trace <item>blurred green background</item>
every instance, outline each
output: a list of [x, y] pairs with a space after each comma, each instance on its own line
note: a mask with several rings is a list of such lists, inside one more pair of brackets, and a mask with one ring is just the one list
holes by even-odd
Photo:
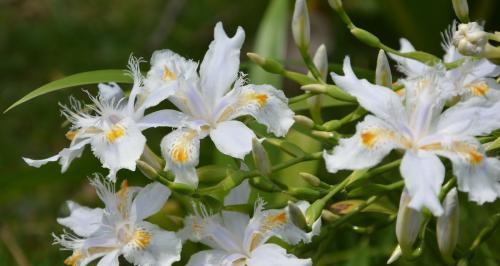
[[[278, 2], [281, 25], [264, 34], [259, 40], [259, 51], [284, 61], [290, 68], [303, 71], [296, 48], [291, 40], [289, 21], [294, 1], [280, 0], [271, 1], [261, 0], [159, 0], [137, 1], [111, 0], [0, 0], [0, 110], [4, 109], [30, 91], [46, 83], [73, 73], [99, 69], [124, 68], [131, 53], [148, 59], [154, 50], [168, 48], [186, 57], [201, 60], [212, 38], [213, 27], [217, 21], [223, 21], [226, 30], [231, 36], [239, 24], [245, 29], [247, 37], [242, 53], [243, 70], [249, 70], [252, 65], [243, 54], [254, 50], [259, 25], [270, 2]], [[72, 88], [41, 97], [0, 116], [0, 265], [60, 265], [69, 252], [62, 252], [52, 245], [51, 232], [62, 232], [55, 219], [65, 214], [63, 204], [65, 200], [72, 199], [86, 205], [95, 206], [99, 204], [93, 190], [88, 184], [86, 177], [96, 171], [104, 172], [88, 149], [81, 159], [76, 160], [65, 174], [61, 174], [59, 164], [50, 164], [38, 169], [28, 167], [20, 157], [44, 158], [53, 155], [68, 144], [65, 138], [58, 103], [66, 103], [70, 93], [84, 99], [80, 88]], [[344, 5], [357, 25], [375, 33], [388, 45], [397, 48], [399, 37], [407, 37], [418, 49], [441, 55], [440, 34], [451, 22], [454, 17], [450, 0], [346, 0]], [[390, 225], [371, 235], [361, 235], [347, 229], [334, 232], [327, 238], [321, 265], [383, 265], [395, 245], [394, 226]], [[374, 69], [377, 51], [362, 44], [353, 38], [325, 1], [308, 0], [312, 24], [312, 50], [322, 43], [327, 45], [330, 63], [339, 63], [346, 54], [351, 55], [356, 66]], [[461, 232], [460, 243], [464, 248], [485, 224], [488, 216], [500, 209], [500, 204], [486, 204], [484, 209], [468, 202], [462, 194]], [[486, 30], [498, 30], [500, 25], [500, 2], [495, 0], [472, 0], [470, 6], [472, 19], [486, 20]], [[500, 235], [497, 231], [481, 249], [473, 265], [500, 265]], [[433, 238], [423, 256], [415, 262], [400, 261], [396, 265], [442, 265]], [[204, 148], [200, 165], [226, 160], [211, 156], [212, 149]], [[161, 129], [147, 133], [150, 144], [156, 145], [168, 129]], [[298, 85], [285, 80], [281, 85], [289, 97], [299, 93]], [[129, 178], [131, 183], [139, 184], [146, 181], [141, 175], [123, 171], [118, 176]], [[250, 78], [260, 83], [267, 78], [253, 69]], [[331, 109], [325, 115], [333, 117], [345, 111]], [[399, 193], [390, 196], [394, 203], [398, 202]], [[279, 78], [274, 77], [272, 82], [280, 84]], [[89, 91], [95, 91], [94, 86], [88, 86]], [[293, 169], [288, 171], [288, 175], [297, 171]], [[316, 144], [316, 150], [322, 148]]]

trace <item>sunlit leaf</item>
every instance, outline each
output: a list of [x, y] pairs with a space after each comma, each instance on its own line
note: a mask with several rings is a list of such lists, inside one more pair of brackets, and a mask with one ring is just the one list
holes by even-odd
[[61, 79], [53, 81], [38, 88], [29, 93], [6, 109], [4, 112], [5, 113], [17, 106], [30, 100], [42, 95], [60, 90], [66, 88], [90, 84], [94, 84], [102, 82], [132, 83], [133, 81], [131, 77], [127, 75], [125, 70], [117, 69], [110, 69], [108, 70], [99, 70], [79, 73], [65, 77]]

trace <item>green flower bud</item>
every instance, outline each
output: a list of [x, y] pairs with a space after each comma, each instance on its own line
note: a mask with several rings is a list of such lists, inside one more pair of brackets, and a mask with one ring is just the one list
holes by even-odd
[[322, 181], [317, 177], [309, 173], [302, 172], [298, 174], [302, 177], [303, 181], [304, 180], [309, 184], [314, 187], [318, 187], [321, 186]]
[[282, 65], [276, 61], [275, 60], [263, 57], [255, 53], [247, 53], [247, 55], [252, 61], [260, 66], [265, 70], [271, 73], [277, 74], [281, 74], [285, 71]]
[[158, 175], [158, 171], [157, 171], [147, 163], [141, 160], [137, 160], [136, 163], [138, 169], [148, 178], [152, 180], [155, 180]]
[[310, 133], [314, 136], [319, 137], [317, 138], [327, 139], [331, 139], [335, 137], [335, 134], [331, 132], [325, 131], [314, 130]]
[[225, 167], [220, 166], [216, 165], [206, 165], [208, 166], [203, 166], [198, 168], [197, 171], [198, 178], [201, 184], [202, 183], [216, 183], [222, 180], [227, 174], [227, 168]]
[[303, 199], [316, 199], [320, 197], [321, 195], [320, 191], [309, 188], [303, 187], [293, 187], [288, 190], [288, 191], [292, 196]]
[[258, 176], [257, 177], [253, 177], [249, 179], [249, 183], [254, 187], [260, 190], [268, 192], [277, 192], [282, 190], [277, 186], [270, 180], [266, 177]]
[[378, 37], [371, 33], [363, 29], [356, 27], [355, 27], [351, 29], [351, 33], [358, 39], [368, 45], [374, 47], [378, 48], [381, 44], [380, 40]]
[[320, 200], [316, 200], [313, 204], [312, 203], [306, 211], [306, 215], [305, 215], [308, 226], [311, 227], [314, 222], [322, 215], [322, 212], [326, 203], [326, 201], [322, 199], [318, 199]]
[[458, 17], [461, 22], [465, 23], [469, 22], [469, 10], [467, 0], [452, 0], [453, 8], [457, 17]]
[[263, 146], [259, 140], [253, 137], [252, 142], [252, 154], [255, 166], [259, 171], [262, 176], [269, 176], [271, 173], [271, 163], [270, 161], [267, 153]]
[[295, 122], [298, 124], [307, 128], [313, 128], [315, 124], [313, 120], [308, 117], [301, 115], [295, 115], [294, 118]]
[[444, 200], [443, 205], [444, 209], [444, 213], [437, 220], [436, 227], [436, 231], [438, 246], [443, 258], [453, 261], [453, 252], [457, 243], [459, 231], [459, 207], [458, 196], [456, 188], [449, 191]]
[[392, 76], [390, 66], [388, 60], [384, 51], [380, 50], [377, 58], [377, 62], [375, 74], [375, 83], [382, 86], [389, 87], [389, 89], [392, 85]]
[[342, 0], [328, 0], [329, 3], [332, 8], [337, 11], [343, 9], [342, 2]]
[[419, 231], [423, 220], [423, 216], [420, 212], [408, 207], [408, 205], [411, 200], [409, 193], [405, 188], [402, 193], [399, 206], [398, 214], [396, 222], [396, 235], [401, 249], [404, 254], [410, 254], [412, 250], [412, 247], [418, 236]]
[[316, 51], [314, 56], [313, 58], [313, 62], [317, 69], [320, 74], [322, 80], [326, 80], [328, 72], [328, 59], [327, 55], [326, 46], [323, 44], [321, 44]]
[[294, 202], [290, 201], [288, 203], [288, 209], [290, 218], [293, 224], [299, 228], [305, 231], [310, 231], [310, 230], [307, 225], [306, 219], [304, 215], [300, 209]]
[[307, 50], [310, 42], [310, 24], [308, 11], [306, 1], [304, 0], [296, 0], [295, 5], [292, 21], [292, 32], [294, 40], [299, 49], [303, 50]]

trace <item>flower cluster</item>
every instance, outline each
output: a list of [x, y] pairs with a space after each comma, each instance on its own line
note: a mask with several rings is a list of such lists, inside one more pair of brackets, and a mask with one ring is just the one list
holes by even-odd
[[[98, 175], [90, 180], [105, 207], [92, 209], [68, 201], [70, 215], [57, 221], [72, 231], [55, 237], [55, 243], [74, 253], [64, 261], [68, 265], [84, 266], [100, 258], [98, 265], [118, 265], [120, 255], [134, 265], [168, 265], [181, 260], [181, 249], [186, 242], [199, 242], [207, 248], [183, 259], [191, 266], [205, 265], [252, 266], [283, 265], [312, 266], [313, 260], [290, 251], [287, 247], [312, 243], [326, 221], [334, 228], [373, 203], [382, 192], [402, 187], [395, 232], [399, 243], [388, 263], [402, 256], [413, 256], [413, 246], [417, 238], [421, 238], [430, 219], [436, 219], [436, 235], [439, 249], [445, 260], [453, 261], [458, 235], [458, 191], [467, 193], [469, 200], [481, 204], [500, 198], [500, 160], [488, 152], [491, 146], [484, 145], [485, 139], [494, 144], [499, 141], [494, 131], [500, 128], [500, 89], [497, 78], [500, 74], [489, 39], [499, 37], [484, 31], [483, 24], [475, 22], [453, 23], [443, 35], [444, 55], [442, 59], [415, 49], [408, 40], [402, 38], [400, 51], [385, 46], [375, 35], [354, 25], [338, 0], [328, 1], [357, 39], [380, 49], [374, 82], [359, 78], [347, 55], [344, 60], [341, 74], [329, 73], [334, 84], [328, 84], [328, 61], [325, 45], [320, 45], [312, 58], [309, 54], [311, 33], [306, 0], [296, 0], [292, 23], [293, 38], [308, 69], [304, 74], [286, 70], [279, 62], [251, 53], [250, 58], [267, 71], [279, 74], [299, 83], [306, 92], [294, 98], [294, 103], [306, 99], [312, 119], [294, 113], [284, 92], [270, 85], [249, 84], [245, 74], [240, 71], [240, 51], [245, 38], [245, 31], [240, 26], [232, 38], [228, 36], [219, 21], [214, 29], [214, 38], [200, 65], [169, 50], [154, 51], [146, 76], [139, 70], [142, 59], [131, 56], [128, 63], [128, 73], [133, 81], [131, 91], [125, 92], [116, 83], [100, 84], [98, 96], [89, 95], [91, 104], [84, 104], [71, 97], [69, 106], [62, 106], [62, 114], [72, 125], [66, 136], [72, 143], [56, 155], [42, 160], [24, 159], [30, 166], [39, 167], [49, 162], [59, 162], [64, 173], [75, 158], [80, 158], [87, 144], [109, 173], [105, 179]], [[218, 151], [239, 161], [240, 169], [224, 168], [224, 178], [208, 186], [203, 183], [199, 169], [200, 143], [208, 135]], [[273, 176], [273, 172], [304, 161], [324, 159], [327, 172], [332, 175], [342, 170], [351, 170], [351, 174], [337, 185], [309, 173], [299, 173], [309, 186], [295, 187]], [[189, 202], [188, 212], [177, 232], [168, 231], [144, 220], [161, 210], [170, 196]], [[305, 134], [324, 141], [324, 148], [313, 154], [304, 153], [300, 143], [291, 143], [284, 139], [295, 121]], [[322, 109], [329, 98], [342, 103], [359, 104], [356, 110], [342, 119], [323, 122]], [[403, 181], [388, 185], [376, 184], [378, 191], [354, 187], [361, 181], [389, 170], [397, 166]], [[153, 182], [142, 188], [129, 186], [124, 179], [119, 190], [114, 191], [118, 173], [122, 168], [134, 171], [139, 167]], [[157, 127], [172, 128], [160, 143], [161, 159], [149, 149], [143, 130]], [[295, 158], [273, 166], [262, 143], [273, 145]], [[252, 195], [251, 185], [255, 191], [271, 192], [270, 200], [286, 195], [288, 203], [266, 209], [267, 196]], [[468, 6], [455, 1], [454, 6], [460, 20], [468, 20]], [[351, 135], [337, 132], [338, 128], [362, 118]], [[386, 51], [402, 75], [394, 84]], [[360, 191], [373, 196], [366, 200], [349, 198]], [[248, 121], [256, 121], [268, 130], [258, 133]], [[176, 108], [149, 111], [167, 101]], [[344, 197], [344, 201], [330, 205], [335, 196]], [[245, 156], [251, 153], [254, 161], [248, 167]], [[400, 159], [378, 167], [388, 157]]]

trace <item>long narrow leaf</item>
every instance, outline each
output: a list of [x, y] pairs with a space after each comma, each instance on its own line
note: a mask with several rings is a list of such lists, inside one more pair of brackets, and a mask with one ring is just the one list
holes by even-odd
[[6, 109], [4, 113], [19, 105], [39, 96], [66, 88], [90, 84], [94, 84], [102, 82], [132, 83], [133, 81], [131, 77], [127, 75], [125, 70], [119, 69], [111, 69], [107, 70], [101, 70], [78, 73], [49, 83], [38, 88], [29, 93]]

